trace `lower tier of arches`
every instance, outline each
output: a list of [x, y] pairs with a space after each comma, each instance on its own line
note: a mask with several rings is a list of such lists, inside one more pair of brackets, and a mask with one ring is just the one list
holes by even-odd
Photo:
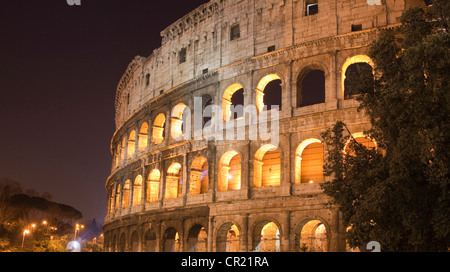
[[279, 198], [257, 201], [239, 201], [231, 203], [222, 203], [218, 205], [209, 205], [193, 207], [188, 207], [172, 210], [160, 210], [149, 213], [137, 214], [104, 224], [105, 238], [105, 251], [110, 252], [337, 252], [346, 250], [345, 241], [345, 228], [341, 225], [338, 209], [324, 209], [324, 197], [305, 199], [291, 198]]

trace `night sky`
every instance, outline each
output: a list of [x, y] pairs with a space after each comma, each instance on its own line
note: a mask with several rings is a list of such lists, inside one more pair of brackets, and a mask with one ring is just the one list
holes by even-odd
[[24, 188], [51, 193], [53, 201], [73, 206], [82, 212], [85, 220], [93, 220], [102, 223], [105, 215], [106, 205], [106, 192], [104, 186], [111, 169], [110, 141], [115, 129], [114, 120], [114, 100], [117, 84], [128, 65], [136, 55], [149, 56], [161, 43], [160, 32], [172, 23], [208, 0], [81, 0], [81, 6], [69, 6], [66, 0], [16, 0], [1, 2], [0, 10], [0, 178], [8, 178], [20, 182]]

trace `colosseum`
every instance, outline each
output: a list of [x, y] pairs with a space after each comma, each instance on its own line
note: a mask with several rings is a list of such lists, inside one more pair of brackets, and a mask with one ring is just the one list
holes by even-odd
[[111, 140], [112, 171], [106, 182], [108, 201], [104, 227], [106, 252], [255, 252], [347, 251], [344, 227], [338, 208], [328, 205], [330, 199], [322, 193], [320, 184], [328, 179], [323, 175], [323, 161], [327, 149], [321, 139], [321, 133], [338, 121], [344, 121], [357, 140], [367, 144], [375, 144], [362, 133], [371, 126], [365, 114], [357, 111], [358, 104], [345, 79], [358, 67], [374, 67], [367, 54], [370, 45], [383, 30], [399, 27], [401, 12], [413, 5], [425, 5], [424, 1], [410, 0], [211, 0], [192, 11], [162, 31], [162, 45], [147, 57], [136, 56], [127, 68], [117, 87], [115, 106], [116, 130]]

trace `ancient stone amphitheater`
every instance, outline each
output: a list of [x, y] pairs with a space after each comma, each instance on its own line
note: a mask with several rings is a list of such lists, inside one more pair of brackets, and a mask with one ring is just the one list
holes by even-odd
[[106, 183], [108, 199], [104, 228], [105, 236], [105, 251], [143, 251], [148, 252], [183, 251], [233, 252], [264, 251], [346, 251], [345, 230], [337, 207], [326, 206], [329, 200], [322, 192], [319, 184], [327, 180], [323, 173], [323, 160], [327, 149], [321, 141], [321, 133], [338, 121], [344, 121], [358, 140], [366, 144], [376, 144], [362, 134], [369, 126], [368, 119], [357, 108], [355, 97], [347, 88], [346, 76], [361, 67], [374, 65], [367, 55], [370, 45], [384, 29], [398, 27], [402, 11], [413, 5], [424, 5], [423, 1], [393, 0], [212, 0], [197, 8], [162, 31], [162, 45], [147, 57], [137, 56], [129, 65], [118, 85], [116, 97], [116, 130], [111, 141], [112, 171]]

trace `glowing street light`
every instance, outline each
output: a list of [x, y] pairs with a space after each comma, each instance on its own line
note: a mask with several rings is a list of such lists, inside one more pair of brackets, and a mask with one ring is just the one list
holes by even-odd
[[73, 240], [76, 240], [77, 232], [81, 229], [79, 228], [83, 229], [84, 227], [84, 225], [76, 224], [75, 229], [75, 239]]
[[23, 234], [22, 247], [23, 248], [24, 247], [24, 243], [25, 235], [29, 234], [31, 232], [28, 230], [24, 230]]

